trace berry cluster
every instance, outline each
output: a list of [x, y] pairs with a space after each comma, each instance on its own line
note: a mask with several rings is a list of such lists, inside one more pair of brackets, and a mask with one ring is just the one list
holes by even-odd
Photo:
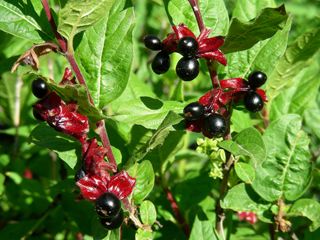
[[184, 108], [184, 116], [188, 130], [196, 132], [201, 132], [206, 136], [210, 138], [215, 137], [220, 137], [226, 135], [229, 131], [229, 123], [231, 115], [231, 110], [232, 104], [243, 103], [247, 110], [251, 112], [256, 112], [262, 110], [264, 103], [267, 99], [264, 91], [258, 88], [266, 82], [267, 77], [263, 72], [255, 71], [248, 76], [248, 81], [242, 78], [236, 78], [221, 80], [220, 83], [220, 88], [212, 89], [201, 97], [198, 102], [191, 103]]
[[[198, 102], [191, 103], [184, 108], [184, 116], [188, 130], [202, 133], [209, 138], [225, 136], [229, 131], [229, 125], [233, 103], [243, 102], [246, 109], [252, 112], [257, 112], [263, 109], [263, 102], [267, 101], [264, 90], [258, 88], [266, 82], [267, 77], [263, 72], [257, 71], [250, 74], [247, 81], [242, 78], [235, 78], [222, 80], [218, 82], [215, 78], [217, 72], [213, 71], [211, 74], [212, 81], [214, 88], [202, 96]], [[173, 33], [170, 33], [162, 42], [158, 37], [151, 35], [145, 36], [144, 41], [145, 46], [150, 49], [156, 51], [160, 51], [153, 60], [152, 64], [152, 68], [155, 73], [160, 74], [164, 73], [170, 68], [170, 60], [169, 55], [174, 52], [177, 52], [183, 56], [178, 62], [176, 68], [176, 73], [181, 80], [190, 81], [196, 78], [199, 73], [199, 65], [198, 58], [203, 58], [211, 62], [216, 61], [224, 65], [228, 64], [225, 57], [219, 49], [224, 43], [224, 38], [219, 36], [208, 38], [210, 30], [206, 29], [202, 30], [199, 36], [196, 38], [192, 31], [182, 24], [177, 26], [173, 26]]]
[[[114, 229], [120, 227], [124, 218], [124, 214], [121, 205], [121, 201], [126, 202], [128, 196], [132, 193], [135, 183], [135, 179], [130, 177], [126, 171], [117, 172], [117, 166], [104, 160], [108, 151], [105, 147], [99, 145], [96, 138], [89, 139], [87, 135], [89, 131], [89, 123], [88, 118], [77, 111], [78, 107], [75, 102], [65, 103], [54, 91], [50, 91], [47, 84], [41, 77], [32, 82], [32, 92], [39, 100], [33, 107], [33, 113], [36, 119], [47, 122], [53, 128], [58, 131], [74, 137], [82, 144], [82, 166], [77, 172], [75, 176], [76, 183], [80, 189], [83, 197], [88, 200], [95, 201], [96, 211], [100, 219], [101, 224], [108, 229]], [[70, 70], [66, 69], [65, 73], [60, 85], [70, 84], [74, 84], [74, 79]]]
[[180, 53], [183, 57], [178, 62], [176, 68], [176, 73], [179, 78], [185, 81], [190, 81], [196, 78], [199, 73], [199, 65], [198, 58], [203, 58], [212, 60], [216, 60], [225, 65], [226, 64], [226, 60], [222, 52], [218, 48], [224, 43], [224, 39], [221, 37], [208, 38], [210, 31], [206, 30], [197, 38], [192, 32], [192, 31], [182, 24], [178, 26], [173, 26], [173, 33], [169, 34], [162, 42], [157, 36], [149, 35], [145, 36], [144, 43], [147, 48], [154, 51], [160, 51], [154, 58], [151, 67], [156, 74], [162, 74], [168, 71], [170, 67], [170, 59], [169, 55], [174, 52]]

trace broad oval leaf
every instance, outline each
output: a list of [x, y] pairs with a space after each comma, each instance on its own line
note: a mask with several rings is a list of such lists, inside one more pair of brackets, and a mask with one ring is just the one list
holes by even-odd
[[152, 225], [155, 223], [157, 216], [157, 214], [156, 209], [154, 205], [151, 201], [146, 200], [144, 201], [143, 201], [140, 207], [140, 217], [142, 221], [143, 224]]
[[76, 51], [76, 58], [88, 85], [89, 90], [96, 106], [97, 106], [101, 109], [121, 95], [127, 85], [130, 73], [133, 55], [133, 45], [132, 34], [134, 23], [134, 15], [133, 8], [127, 8], [123, 10], [125, 1], [123, 0], [116, 3], [112, 9], [109, 15], [105, 16], [101, 21], [90, 28], [85, 32], [81, 42]]
[[266, 145], [267, 155], [267, 159], [259, 164], [256, 169], [256, 177], [252, 186], [257, 193], [267, 201], [274, 201], [283, 197], [289, 201], [293, 201], [302, 195], [311, 181], [311, 173], [312, 167], [311, 160], [311, 155], [309, 151], [309, 138], [305, 132], [301, 130], [302, 119], [299, 115], [290, 114], [284, 116], [276, 121], [272, 122], [266, 131], [263, 138]]
[[29, 40], [35, 43], [39, 43], [43, 41], [39, 33], [45, 34], [41, 29], [41, 28], [34, 18], [33, 19], [30, 15], [23, 12], [23, 5], [19, 8], [13, 3], [8, 3], [10, 1], [0, 0], [0, 30], [6, 32], [15, 36]]
[[[216, 1], [208, 0], [203, 0], [199, 1], [200, 9], [203, 17], [204, 23], [206, 27], [212, 29], [212, 33], [214, 36], [221, 35], [226, 35], [229, 23], [229, 18], [227, 9], [223, 0], [214, 0]], [[191, 29], [194, 33], [199, 32], [196, 20], [192, 11], [190, 4], [184, 0], [164, 0], [164, 2], [167, 12], [169, 15], [171, 22], [176, 25], [183, 23]]]
[[253, 20], [249, 22], [242, 22], [235, 18], [232, 21], [230, 26], [229, 31], [226, 37], [224, 46], [222, 47], [222, 51], [225, 53], [235, 52], [251, 48], [254, 45], [258, 42], [266, 39], [271, 37], [281, 28], [288, 17], [288, 16], [283, 5], [278, 8], [268, 8], [264, 9], [258, 17]]
[[140, 163], [136, 163], [128, 169], [128, 172], [130, 176], [136, 179], [136, 183], [133, 194], [133, 198], [135, 202], [135, 203], [139, 203], [143, 201], [153, 189], [155, 177], [152, 165], [150, 161], [146, 160]]
[[59, 12], [59, 19], [58, 32], [68, 40], [72, 42], [74, 36], [78, 33], [85, 30], [100, 20], [103, 16], [107, 15], [115, 0], [69, 0], [65, 5]]

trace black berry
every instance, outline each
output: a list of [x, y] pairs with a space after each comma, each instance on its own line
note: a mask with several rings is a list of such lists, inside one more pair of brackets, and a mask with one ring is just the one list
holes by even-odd
[[75, 180], [76, 182], [85, 177], [86, 174], [83, 168], [81, 168], [76, 172], [75, 176]]
[[194, 79], [198, 76], [199, 72], [199, 62], [194, 58], [190, 58], [182, 57], [178, 62], [176, 68], [176, 72], [179, 78], [180, 78], [185, 81], [190, 81]]
[[117, 215], [111, 218], [100, 218], [100, 221], [103, 226], [107, 229], [109, 230], [116, 229], [120, 227], [122, 223], [124, 218], [123, 211], [121, 210]]
[[40, 99], [45, 97], [48, 93], [49, 91], [47, 85], [43, 79], [39, 78], [32, 82], [32, 92], [34, 96]]
[[247, 110], [251, 111], [252, 112], [257, 112], [261, 110], [262, 110], [263, 106], [263, 101], [261, 97], [258, 93], [252, 91], [247, 93], [246, 94], [244, 97], [244, 104]]
[[260, 71], [256, 71], [252, 73], [251, 73], [248, 78], [249, 84], [252, 89], [255, 89], [261, 86], [266, 82], [267, 78], [266, 74]]
[[227, 126], [226, 121], [222, 115], [215, 113], [207, 117], [205, 120], [204, 126], [206, 131], [207, 132], [214, 137], [219, 137], [225, 135], [227, 128]]
[[184, 117], [186, 120], [193, 121], [200, 119], [202, 117], [203, 117], [205, 111], [204, 106], [197, 102], [193, 102], [189, 104], [184, 108]]
[[33, 115], [36, 120], [40, 121], [44, 121], [44, 120], [39, 112], [34, 108], [33, 109]]
[[170, 66], [170, 60], [169, 56], [166, 52], [160, 51], [155, 57], [152, 63], [152, 70], [157, 74], [162, 74], [168, 71], [168, 70]]
[[177, 49], [179, 53], [186, 57], [194, 57], [196, 54], [198, 50], [198, 43], [195, 38], [189, 37], [184, 37], [180, 39], [177, 46]]
[[146, 35], [144, 38], [144, 43], [147, 48], [155, 51], [159, 51], [163, 49], [163, 46], [161, 40], [157, 37], [153, 35]]
[[103, 218], [108, 218], [116, 216], [119, 212], [121, 208], [121, 203], [118, 197], [113, 194], [114, 193], [107, 192], [103, 194], [96, 200], [95, 206], [96, 210], [96, 211], [99, 216]]

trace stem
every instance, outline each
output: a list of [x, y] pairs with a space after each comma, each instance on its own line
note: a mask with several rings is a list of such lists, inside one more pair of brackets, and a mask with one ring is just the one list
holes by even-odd
[[16, 78], [15, 87], [14, 106], [14, 119], [13, 119], [15, 130], [14, 145], [13, 149], [14, 153], [14, 155], [17, 155], [19, 143], [19, 132], [20, 118], [21, 100], [21, 90], [23, 83], [21, 78], [19, 77]]
[[175, 218], [182, 227], [184, 232], [187, 237], [189, 237], [190, 233], [190, 228], [188, 224], [186, 222], [183, 216], [180, 211], [179, 207], [171, 191], [166, 187], [163, 188], [163, 189], [166, 194], [167, 199], [170, 203], [172, 210], [174, 214]]
[[[59, 44], [60, 48], [65, 55], [74, 73], [80, 84], [84, 86], [90, 103], [94, 106], [94, 102], [90, 93], [87, 86], [86, 82], [74, 57], [72, 46], [69, 41], [69, 48], [68, 43], [66, 39], [57, 31], [57, 26], [53, 18], [51, 13], [49, 4], [47, 0], [41, 0], [44, 9], [48, 20], [51, 26], [53, 32]], [[107, 150], [107, 157], [109, 161], [114, 167], [114, 171], [116, 171], [117, 166], [111, 147], [107, 132], [105, 126], [105, 122], [106, 121], [102, 120], [97, 123], [99, 135], [104, 146]]]
[[191, 6], [197, 21], [198, 26], [200, 31], [201, 32], [206, 29], [200, 10], [198, 0], [188, 0]]
[[53, 17], [51, 13], [50, 7], [48, 1], [46, 0], [41, 0], [43, 7], [44, 7], [45, 13], [53, 31], [61, 49], [63, 52], [67, 52], [67, 43], [66, 39], [64, 39], [62, 35], [57, 31], [57, 27]]

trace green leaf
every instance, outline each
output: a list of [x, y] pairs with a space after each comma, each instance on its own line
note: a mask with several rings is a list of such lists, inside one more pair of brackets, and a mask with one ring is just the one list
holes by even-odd
[[320, 47], [320, 29], [318, 29], [310, 32], [306, 33], [298, 38], [293, 44], [289, 46], [284, 55], [277, 64], [272, 74], [267, 82], [267, 91], [270, 102], [287, 87], [291, 85], [293, 80], [296, 75], [309, 65], [312, 60], [312, 57], [316, 54]]
[[300, 199], [294, 203], [288, 212], [287, 216], [302, 216], [307, 218], [311, 220], [313, 222], [312, 223], [310, 227], [310, 231], [314, 231], [317, 230], [320, 226], [320, 218], [319, 220], [320, 212], [320, 203], [313, 199]]
[[56, 131], [44, 123], [39, 124], [31, 133], [31, 142], [39, 146], [47, 148], [57, 153], [59, 157], [65, 162], [73, 169], [76, 165], [78, 158], [76, 152], [81, 149], [80, 144], [73, 139], [63, 134]]
[[39, 34], [45, 34], [35, 19], [30, 16], [33, 9], [28, 9], [27, 6], [19, 5], [17, 6], [16, 2], [10, 1], [0, 0], [0, 30], [21, 38], [29, 40], [35, 43], [43, 42], [42, 38]]
[[76, 0], [69, 0], [65, 5], [59, 12], [59, 19], [58, 32], [68, 40], [71, 42], [76, 34], [85, 30], [100, 20], [104, 16], [107, 14], [115, 1], [113, 0], [84, 0], [80, 1]]
[[287, 88], [281, 91], [278, 95], [272, 102], [270, 109], [270, 119], [274, 120], [288, 113], [295, 113], [301, 115], [303, 115], [305, 111], [311, 108], [313, 112], [315, 110], [312, 105], [315, 101], [318, 94], [320, 84], [319, 77], [320, 70], [319, 65], [316, 61], [308, 67], [301, 71], [297, 76], [293, 77], [292, 84]]
[[149, 231], [146, 231], [140, 228], [136, 231], [135, 238], [135, 240], [152, 240], [153, 238], [153, 233]]
[[182, 117], [173, 112], [170, 111], [162, 122], [161, 124], [156, 131], [155, 131], [146, 144], [145, 144], [140, 148], [133, 152], [132, 156], [131, 161], [133, 160], [138, 161], [144, 158], [146, 155], [159, 146], [163, 145], [169, 134], [174, 130], [173, 125], [180, 123], [182, 119]]
[[213, 228], [213, 223], [210, 221], [202, 221], [196, 216], [189, 239], [192, 240], [200, 240], [198, 239], [205, 240], [218, 240], [218, 238], [214, 232]]
[[249, 164], [241, 162], [236, 162], [235, 165], [235, 171], [238, 177], [244, 182], [248, 184], [252, 184], [253, 181], [255, 177], [255, 169]]
[[249, 21], [254, 18], [259, 14], [262, 9], [269, 7], [276, 7], [274, 0], [237, 0], [233, 11], [232, 13], [232, 17], [236, 18], [241, 21], [246, 22], [244, 21]]
[[140, 208], [140, 217], [142, 221], [143, 224], [152, 225], [155, 223], [157, 217], [157, 213], [154, 204], [150, 201], [146, 200], [142, 202]]
[[[253, 190], [249, 185], [245, 185], [244, 183], [240, 183], [229, 190], [227, 194], [224, 198], [221, 203], [222, 208], [227, 209], [231, 209], [235, 211], [247, 211], [254, 212], [260, 215], [262, 215], [264, 211], [266, 211], [271, 205], [262, 200]], [[238, 200], [241, 199], [241, 201]]]
[[143, 201], [149, 194], [152, 190], [154, 185], [155, 177], [152, 165], [150, 161], [146, 160], [140, 163], [136, 163], [128, 169], [128, 172], [130, 176], [136, 178], [136, 183], [133, 194], [133, 198], [135, 202], [137, 204]]
[[9, 171], [10, 172], [6, 172], [5, 174], [8, 178], [12, 179], [15, 183], [16, 184], [18, 185], [22, 183], [23, 179], [22, 178], [18, 173]]
[[264, 9], [258, 17], [253, 20], [249, 22], [242, 22], [236, 18], [233, 19], [230, 26], [229, 31], [226, 37], [225, 42], [222, 48], [223, 53], [227, 53], [234, 52], [248, 49], [255, 45], [258, 42], [269, 38], [273, 36], [278, 30], [282, 28], [284, 23], [288, 17], [288, 16], [283, 5], [277, 8], [268, 8]]
[[227, 67], [222, 69], [225, 72], [226, 76], [225, 78], [240, 77], [246, 78], [251, 72], [255, 70], [259, 70], [265, 72], [269, 77], [274, 70], [274, 69], [278, 61], [283, 55], [287, 47], [289, 31], [291, 29], [292, 17], [289, 17], [283, 29], [278, 31], [277, 33], [270, 38], [259, 42], [249, 49], [242, 51], [237, 51], [227, 55], [228, 64]]
[[[204, 23], [208, 28], [212, 29], [215, 36], [220, 35], [225, 35], [227, 31], [229, 23], [229, 18], [227, 9], [223, 0], [216, 0], [214, 1], [199, 1], [200, 8], [203, 18]], [[169, 14], [171, 22], [176, 25], [183, 23], [195, 33], [199, 31], [195, 18], [190, 5], [186, 1], [182, 0], [164, 0], [164, 3], [168, 14]]]
[[[135, 124], [144, 126], [145, 128], [152, 129], [157, 129], [161, 123], [171, 111], [179, 113], [182, 112], [185, 105], [184, 103], [173, 101], [161, 101], [157, 99], [149, 97], [141, 97], [134, 100], [129, 100], [124, 102], [116, 109], [112, 107], [113, 113], [112, 119], [119, 122], [125, 123], [131, 126], [135, 125]], [[182, 120], [182, 118], [179, 119]]]
[[320, 131], [319, 124], [318, 124], [320, 121], [320, 109], [314, 108], [310, 108], [305, 112], [304, 117], [306, 124], [307, 127], [311, 129], [314, 134], [320, 139]]
[[247, 128], [239, 133], [234, 139], [234, 141], [230, 140], [224, 141], [220, 143], [219, 142], [219, 146], [237, 156], [243, 155], [244, 156], [249, 156], [252, 161], [253, 161], [253, 165], [256, 166], [260, 163], [264, 161], [266, 157], [266, 150], [265, 145], [260, 133], [254, 128]]
[[298, 115], [289, 114], [284, 116], [276, 121], [272, 122], [264, 134], [263, 139], [266, 145], [267, 154], [267, 158], [256, 167], [256, 177], [252, 186], [257, 193], [267, 201], [274, 201], [282, 197], [290, 201], [295, 200], [303, 194], [307, 188], [311, 180], [311, 175], [312, 165], [310, 161], [311, 157], [308, 146], [310, 141], [306, 133], [301, 130], [301, 117]]
[[87, 82], [89, 90], [96, 106], [102, 109], [110, 102], [119, 97], [126, 87], [130, 75], [133, 56], [133, 44], [132, 33], [134, 25], [134, 15], [133, 8], [127, 8], [123, 10], [126, 1], [122, 0], [115, 3], [109, 15], [104, 16], [103, 19], [85, 32], [80, 44], [76, 50], [76, 58]]

